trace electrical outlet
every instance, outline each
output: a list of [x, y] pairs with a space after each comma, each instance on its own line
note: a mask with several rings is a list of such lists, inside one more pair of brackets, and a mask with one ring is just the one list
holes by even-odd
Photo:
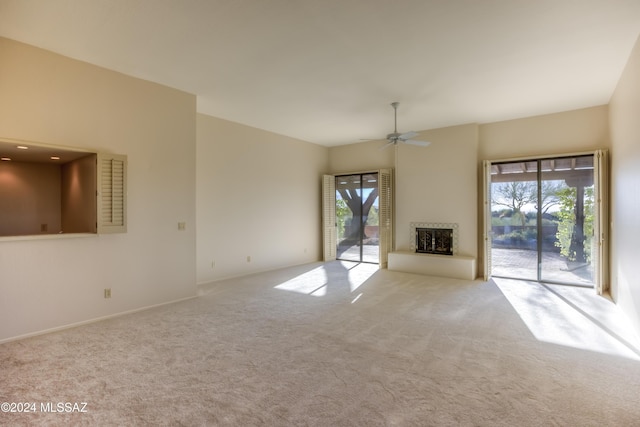
[[246, 262], [251, 262], [251, 256], [247, 256], [246, 260], [248, 261]]
[[111, 298], [111, 288], [105, 288], [104, 291], [104, 298], [107, 299]]

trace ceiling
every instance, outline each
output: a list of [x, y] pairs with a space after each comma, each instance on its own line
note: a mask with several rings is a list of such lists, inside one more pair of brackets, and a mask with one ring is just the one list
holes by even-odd
[[60, 164], [64, 164], [69, 162], [95, 153], [71, 149], [49, 145], [45, 145], [22, 141], [12, 140], [0, 140], [0, 161], [24, 162], [33, 163]]
[[475, 122], [482, 123], [512, 119], [607, 104], [640, 32], [640, 0], [219, 0], [0, 0], [0, 35], [87, 62], [196, 94], [198, 112], [330, 147], [357, 142], [363, 138], [380, 139], [393, 130], [393, 101], [399, 101], [398, 128], [402, 133]]

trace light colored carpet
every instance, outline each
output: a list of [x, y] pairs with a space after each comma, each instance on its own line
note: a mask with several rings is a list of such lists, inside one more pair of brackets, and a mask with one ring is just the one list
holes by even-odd
[[[509, 281], [501, 283], [436, 278], [374, 269], [370, 266], [336, 262], [306, 265], [216, 283], [202, 289], [202, 295], [190, 300], [50, 334], [0, 345], [0, 402], [37, 402], [38, 413], [0, 413], [1, 425], [79, 425], [106, 426], [145, 425], [314, 426], [628, 426], [640, 424], [640, 361], [630, 342], [607, 326], [604, 313], [576, 315], [602, 331], [572, 329], [570, 316], [554, 312], [554, 304], [572, 296], [537, 284]], [[87, 402], [86, 413], [41, 413], [42, 402]], [[618, 343], [619, 355], [588, 349], [591, 341], [603, 336]], [[563, 332], [574, 339], [566, 346], [547, 337], [561, 337]], [[557, 328], [562, 333], [545, 335], [541, 330]]]

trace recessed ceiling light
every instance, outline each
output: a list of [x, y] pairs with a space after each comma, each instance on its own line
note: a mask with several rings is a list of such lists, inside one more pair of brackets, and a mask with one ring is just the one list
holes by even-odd
[[56, 156], [51, 156], [51, 158], [50, 156], [51, 160], [60, 160], [60, 157]]
[[7, 157], [1, 157], [0, 160], [3, 161], [11, 161], [11, 158]]
[[29, 147], [22, 145], [18, 145], [17, 148], [20, 149], [25, 150], [29, 149]]

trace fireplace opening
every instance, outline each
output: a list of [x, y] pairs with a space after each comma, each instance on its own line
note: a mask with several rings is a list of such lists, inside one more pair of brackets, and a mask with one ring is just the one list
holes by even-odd
[[450, 228], [416, 228], [415, 239], [415, 245], [416, 253], [422, 253], [448, 255], [453, 255], [454, 251], [454, 230]]

